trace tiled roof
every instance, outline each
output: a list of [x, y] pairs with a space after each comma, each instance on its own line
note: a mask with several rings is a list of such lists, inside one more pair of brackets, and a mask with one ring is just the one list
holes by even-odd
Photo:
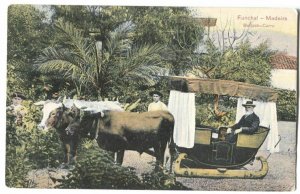
[[272, 56], [270, 61], [273, 69], [297, 69], [297, 58], [294, 56], [289, 56], [285, 54], [281, 53], [279, 53]]

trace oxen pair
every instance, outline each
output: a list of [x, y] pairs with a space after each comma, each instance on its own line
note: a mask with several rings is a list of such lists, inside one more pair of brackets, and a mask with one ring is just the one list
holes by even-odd
[[119, 103], [115, 101], [105, 101], [97, 102], [85, 101], [69, 99], [65, 99], [63, 103], [59, 101], [52, 101], [50, 100], [38, 102], [34, 104], [38, 106], [43, 105], [42, 113], [43, 111], [43, 117], [40, 124], [38, 126], [43, 129], [47, 130], [52, 127], [55, 128], [59, 135], [60, 140], [61, 140], [64, 152], [64, 163], [69, 164], [72, 159], [76, 160], [77, 152], [77, 148], [80, 140], [80, 136], [84, 135], [77, 125], [78, 121], [79, 110], [77, 107], [84, 108], [91, 112], [96, 108], [101, 107], [101, 110], [110, 110], [123, 111]]
[[[46, 127], [54, 127], [63, 134], [67, 136], [73, 136], [77, 143], [73, 146], [77, 146], [80, 136], [85, 136], [89, 134], [91, 138], [96, 138], [98, 145], [103, 149], [117, 153], [117, 163], [122, 164], [125, 150], [134, 150], [140, 153], [147, 152], [148, 148], [153, 148], [158, 166], [162, 166], [165, 162], [164, 155], [168, 143], [172, 143], [174, 120], [173, 115], [166, 111], [158, 111], [139, 113], [126, 112], [122, 111], [121, 106], [117, 109], [111, 106], [101, 107], [100, 106], [95, 110], [91, 110], [80, 116], [79, 109], [73, 107], [68, 109], [67, 109], [63, 106], [55, 108], [51, 113], [50, 116], [43, 115], [47, 118], [45, 123]], [[170, 164], [172, 165], [172, 157], [174, 154], [174, 145], [170, 146], [171, 160]], [[73, 149], [73, 155], [76, 156], [76, 149]], [[66, 153], [68, 156], [68, 149]], [[61, 138], [63, 142], [65, 140]], [[65, 162], [69, 162], [66, 159]]]

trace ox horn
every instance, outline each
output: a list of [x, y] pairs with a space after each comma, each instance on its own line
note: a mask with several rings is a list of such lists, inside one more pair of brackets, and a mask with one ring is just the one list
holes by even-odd
[[62, 109], [65, 110], [66, 108], [66, 107], [62, 101], [61, 105], [62, 103]]
[[63, 98], [62, 102], [65, 103], [67, 99], [66, 94]]
[[33, 104], [37, 106], [41, 106], [45, 105], [46, 101], [38, 101], [40, 102], [36, 102]]
[[103, 111], [100, 111], [100, 116], [103, 118], [105, 115]]
[[61, 96], [57, 98], [59, 99], [56, 100], [57, 103], [62, 102], [62, 97]]

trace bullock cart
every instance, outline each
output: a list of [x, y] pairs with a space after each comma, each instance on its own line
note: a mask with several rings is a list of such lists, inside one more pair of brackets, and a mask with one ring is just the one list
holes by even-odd
[[[253, 134], [247, 134], [239, 133], [235, 142], [230, 142], [225, 139], [226, 127], [220, 127], [216, 129], [209, 127], [195, 127], [193, 138], [193, 145], [188, 147], [181, 147], [176, 141], [176, 134], [174, 134], [174, 139], [179, 153], [174, 165], [174, 172], [177, 176], [194, 177], [223, 178], [263, 178], [268, 173], [268, 162], [264, 157], [256, 155], [260, 147], [261, 147], [270, 131], [270, 124], [268, 127], [260, 126], [258, 131]], [[198, 93], [222, 95], [251, 99], [258, 103], [262, 102], [272, 106], [273, 113], [275, 105], [275, 118], [276, 116], [276, 107], [277, 93], [273, 90], [269, 88], [245, 83], [225, 80], [207, 79], [192, 78], [173, 76], [168, 78], [171, 91], [169, 101], [169, 108], [175, 119], [175, 130], [185, 131], [185, 126], [180, 123], [181, 117], [186, 117], [187, 115], [177, 114], [185, 112], [185, 108], [190, 109], [194, 107], [183, 107], [186, 102], [181, 102], [180, 98], [180, 94], [184, 95], [190, 93], [194, 94]], [[259, 160], [261, 164], [261, 168], [256, 170], [247, 170], [243, 167], [255, 160]], [[172, 96], [172, 91], [178, 94], [176, 97]], [[176, 99], [173, 103], [171, 99]], [[186, 134], [187, 132], [181, 133]]]

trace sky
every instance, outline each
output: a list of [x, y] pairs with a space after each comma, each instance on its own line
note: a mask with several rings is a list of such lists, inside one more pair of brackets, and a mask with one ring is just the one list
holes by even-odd
[[295, 9], [285, 8], [204, 8], [199, 7], [197, 8], [191, 8], [195, 17], [208, 18], [217, 18], [217, 22], [215, 27], [211, 27], [211, 31], [215, 31], [218, 29], [223, 29], [226, 25], [237, 30], [237, 32], [241, 32], [244, 30], [248, 30], [252, 32], [256, 32], [256, 36], [254, 36], [251, 40], [254, 44], [262, 42], [264, 40], [268, 40], [270, 44], [272, 49], [280, 51], [287, 52], [288, 55], [297, 56], [297, 13]]

